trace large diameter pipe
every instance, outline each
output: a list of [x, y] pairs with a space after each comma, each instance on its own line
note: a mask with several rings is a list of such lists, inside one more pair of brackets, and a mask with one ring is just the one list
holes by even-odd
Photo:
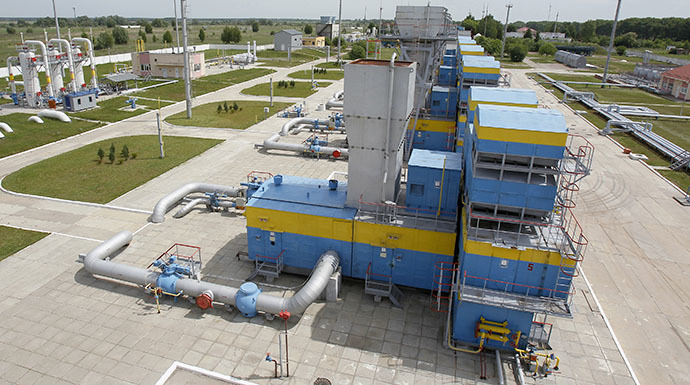
[[52, 39], [48, 42], [51, 44], [54, 42], [64, 45], [66, 51], [68, 56], [68, 62], [70, 74], [70, 87], [72, 92], [76, 92], [78, 89], [75, 79], [75, 72], [74, 65], [72, 48], [70, 42], [64, 39], [58, 39]]
[[92, 78], [91, 79], [91, 89], [97, 89], [97, 79], [95, 65], [95, 61], [93, 47], [91, 40], [86, 38], [82, 38], [78, 37], [79, 38], [73, 38], [71, 42], [85, 42], [87, 45], [88, 54], [90, 59], [90, 65]]
[[[312, 272], [311, 276], [301, 289], [290, 298], [276, 297], [263, 293], [259, 294], [256, 301], [256, 309], [266, 313], [277, 314], [284, 310], [297, 314], [304, 312], [309, 305], [316, 300], [327, 286], [330, 278], [336, 270], [339, 264], [338, 254], [334, 251], [326, 251], [319, 259]], [[132, 239], [132, 233], [128, 231], [121, 231], [89, 252], [85, 257], [83, 262], [86, 270], [91, 274], [120, 280], [144, 286], [149, 285], [155, 286], [160, 273], [137, 267], [122, 264], [110, 261], [109, 258], [118, 251], [129, 244]], [[214, 301], [229, 305], [235, 305], [236, 295], [240, 289], [188, 278], [179, 278], [175, 284], [175, 291], [190, 297], [197, 297], [210, 291], [213, 295]]]
[[258, 297], [256, 303], [256, 309], [268, 313], [277, 314], [281, 311], [286, 310], [293, 314], [300, 314], [304, 312], [309, 305], [317, 299], [327, 286], [330, 278], [339, 266], [339, 255], [334, 251], [328, 251], [321, 255], [316, 265], [308, 282], [296, 293], [292, 297], [288, 298], [277, 297], [262, 293]]
[[263, 147], [266, 149], [273, 149], [303, 153], [312, 151], [319, 154], [331, 156], [338, 152], [340, 157], [344, 157], [345, 158], [349, 156], [349, 152], [347, 149], [327, 146], [316, 146], [313, 148], [309, 144], [287, 143], [279, 143], [280, 135], [277, 133], [266, 139], [263, 143]]
[[497, 369], [498, 385], [505, 385], [505, 381], [503, 371], [503, 367], [499, 349], [496, 349], [495, 352]]
[[343, 90], [336, 92], [330, 100], [325, 105], [327, 109], [334, 108], [334, 107], [339, 108], [343, 108], [344, 106], [344, 90]]
[[235, 187], [204, 183], [189, 183], [179, 188], [161, 199], [156, 205], [150, 218], [153, 223], [163, 223], [165, 214], [183, 198], [190, 193], [217, 193], [226, 195], [232, 197], [237, 197], [241, 190]]
[[7, 58], [7, 65], [9, 77], [9, 81], [12, 94], [16, 94], [16, 86], [13, 73], [12, 66], [12, 61], [14, 60], [18, 61], [18, 57], [14, 56], [12, 56]]
[[48, 56], [46, 46], [42, 41], [36, 40], [26, 40], [24, 44], [33, 44], [38, 45], [41, 49], [44, 62], [46, 78], [46, 88], [50, 97], [54, 97], [54, 92], [51, 80], [50, 73]]
[[394, 83], [394, 70], [395, 60], [397, 56], [397, 52], [394, 52], [391, 57], [389, 67], [389, 73], [388, 75], [389, 79], [388, 102], [387, 110], [386, 131], [384, 142], [383, 163], [384, 178], [381, 189], [381, 200], [382, 202], [387, 200], [385, 194], [388, 174], [389, 146], [392, 116], [393, 95]]

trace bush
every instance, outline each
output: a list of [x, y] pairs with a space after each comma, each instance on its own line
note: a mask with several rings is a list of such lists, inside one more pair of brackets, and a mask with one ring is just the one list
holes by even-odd
[[115, 160], [115, 148], [114, 143], [110, 146], [108, 158], [111, 164], [113, 164]]
[[13, 27], [7, 27], [6, 30], [8, 34], [14, 34], [16, 33], [16, 29]]
[[304, 33], [308, 35], [312, 34], [313, 30], [313, 28], [310, 24], [306, 24], [304, 27]]
[[229, 107], [226, 101], [225, 103], [224, 101], [223, 108], [226, 113], [229, 111]]
[[555, 46], [551, 43], [543, 43], [539, 48], [538, 52], [542, 55], [544, 55], [551, 56], [555, 54], [557, 50]]
[[153, 29], [152, 25], [150, 23], [146, 23], [144, 27], [145, 29], [145, 33], [150, 34], [152, 33]]
[[219, 104], [217, 108], [217, 113], [221, 113], [223, 110], [223, 109], [222, 105]]
[[99, 34], [96, 40], [95, 47], [95, 49], [105, 49], [110, 48], [114, 45], [114, 41], [113, 37], [111, 33], [107, 31], [104, 31]]
[[114, 39], [115, 44], [127, 44], [128, 40], [128, 36], [127, 32], [121, 27], [117, 26], [112, 30], [112, 35]]
[[203, 28], [201, 28], [198, 35], [201, 42], [204, 42], [206, 36], [205, 32]]
[[173, 38], [171, 32], [168, 30], [166, 30], [162, 37], [162, 41], [165, 43], [167, 43], [171, 44], [173, 40]]
[[226, 26], [223, 30], [222, 34], [221, 35], [221, 41], [222, 41], [227, 44], [233, 42], [239, 42], [241, 39], [241, 32], [238, 27], [228, 27]]
[[103, 149], [101, 148], [99, 148], [97, 154], [97, 155], [99, 159], [99, 164], [101, 163], [105, 155], [105, 153]]
[[616, 47], [615, 46], [616, 52], [619, 56], [624, 56], [627, 48], [624, 46], [620, 45]]
[[521, 45], [514, 45], [510, 50], [510, 58], [512, 62], [522, 62], [522, 61], [526, 56], [527, 52], [526, 48]]
[[139, 31], [139, 37], [144, 43], [147, 42], [147, 36], [145, 32], [143, 31]]
[[153, 42], [157, 42], [157, 40], [158, 40], [156, 35], [153, 35], [152, 40]]
[[252, 28], [252, 32], [258, 32], [259, 30], [259, 23], [255, 21], [254, 21], [251, 26]]
[[129, 150], [127, 145], [125, 144], [122, 149], [120, 154], [123, 159], [124, 157], [124, 161], [125, 160], [129, 159]]
[[137, 158], [137, 153], [133, 153], [132, 152], [131, 157], [132, 160]]
[[152, 26], [158, 28], [163, 28], [167, 27], [167, 22], [164, 20], [160, 19], [156, 19], [152, 21]]
[[237, 111], [239, 107], [237, 103], [235, 101], [233, 104], [233, 107], [232, 107], [234, 111]]
[[295, 82], [296, 81], [292, 80], [290, 82], [290, 86], [292, 89], [295, 85]]
[[352, 60], [353, 60], [366, 57], [366, 51], [364, 47], [363, 47], [359, 44], [355, 43], [352, 47], [352, 48], [348, 55], [348, 58]]

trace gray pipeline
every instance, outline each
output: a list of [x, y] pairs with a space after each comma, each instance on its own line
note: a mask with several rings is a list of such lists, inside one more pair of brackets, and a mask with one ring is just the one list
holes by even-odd
[[[266, 293], [259, 293], [256, 302], [256, 310], [266, 313], [277, 314], [281, 311], [286, 310], [293, 314], [303, 313], [310, 304], [314, 302], [325, 289], [331, 276], [336, 270], [339, 264], [339, 255], [334, 251], [327, 251], [321, 255], [313, 270], [309, 280], [292, 297], [286, 298], [274, 296]], [[120, 280], [143, 286], [150, 285], [155, 287], [160, 273], [142, 268], [109, 261], [110, 257], [131, 242], [133, 235], [128, 231], [122, 231], [115, 235], [87, 253], [83, 261], [85, 269], [91, 274]], [[213, 293], [213, 297], [215, 302], [231, 305], [235, 305], [235, 297], [240, 289], [236, 288], [188, 278], [180, 278], [175, 285], [175, 290], [189, 297], [196, 297], [209, 291]]]
[[165, 214], [181, 200], [190, 193], [217, 193], [226, 195], [230, 197], [237, 197], [241, 190], [235, 187], [204, 183], [200, 183], [190, 183], [183, 186], [159, 200], [155, 207], [150, 218], [153, 223], [162, 223], [165, 219]]

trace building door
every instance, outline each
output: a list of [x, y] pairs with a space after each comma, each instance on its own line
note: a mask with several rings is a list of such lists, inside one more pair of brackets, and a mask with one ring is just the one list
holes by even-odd
[[163, 78], [167, 78], [167, 68], [162, 68], [162, 70]]
[[179, 78], [180, 77], [179, 73], [179, 69], [177, 66], [175, 69], [175, 78]]

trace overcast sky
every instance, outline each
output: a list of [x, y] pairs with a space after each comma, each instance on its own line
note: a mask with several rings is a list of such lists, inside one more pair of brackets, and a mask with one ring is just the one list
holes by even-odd
[[[246, 1], [208, 0], [188, 0], [190, 11], [190, 17], [210, 18], [317, 18], [322, 15], [338, 15], [338, 0], [262, 0]], [[550, 20], [554, 20], [558, 11], [560, 20], [613, 19], [617, 0], [511, 0], [514, 6], [511, 12], [510, 21], [546, 20], [549, 15], [549, 5], [551, 5]], [[55, 0], [59, 17], [73, 17], [73, 6], [79, 15], [95, 16], [118, 15], [129, 17], [164, 17], [173, 15], [173, 0], [116, 0], [106, 1], [84, 0]], [[623, 0], [621, 11], [621, 18], [636, 17], [690, 17], [690, 0]], [[396, 5], [425, 5], [426, 0], [343, 0], [343, 18], [364, 18], [365, 10], [368, 19], [378, 19], [379, 5], [383, 2], [383, 18], [393, 18]], [[463, 19], [470, 11], [477, 19], [481, 17], [483, 4], [489, 5], [489, 12], [501, 20], [505, 19], [507, 0], [450, 0], [440, 1], [432, 1], [432, 5], [443, 5], [448, 7], [454, 19]], [[36, 17], [53, 16], [51, 0], [3, 1], [2, 17]]]

